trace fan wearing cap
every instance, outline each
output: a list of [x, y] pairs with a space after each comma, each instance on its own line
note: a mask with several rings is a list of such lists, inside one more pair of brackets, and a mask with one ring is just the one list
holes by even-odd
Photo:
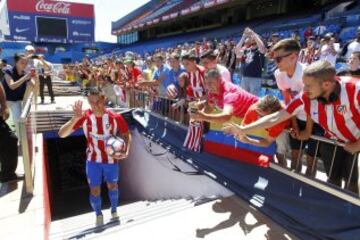
[[327, 33], [321, 41], [320, 43], [320, 47], [317, 51], [315, 55], [317, 56], [315, 57], [319, 57], [319, 60], [323, 60], [328, 62], [333, 66], [335, 67], [337, 56], [337, 48], [335, 45], [335, 40], [333, 37], [332, 33]]
[[[37, 91], [34, 92], [35, 98], [36, 99], [37, 99], [39, 86], [38, 75], [36, 75], [40, 72], [39, 63], [39, 56], [34, 53], [36, 53], [35, 48], [31, 45], [27, 45], [25, 48], [25, 55], [27, 59], [27, 65], [25, 69], [25, 73], [35, 72], [35, 76], [33, 76], [33, 77], [35, 84], [33, 88]], [[29, 90], [32, 88], [29, 88], [25, 94], [25, 98], [29, 93]]]
[[34, 53], [36, 53], [35, 48], [31, 45], [27, 45], [25, 48], [25, 55], [28, 59], [28, 63], [27, 67], [25, 71], [28, 72], [32, 69], [37, 67], [36, 66], [38, 61], [38, 56]]
[[138, 82], [140, 82], [143, 78], [142, 72], [137, 66], [136, 68], [135, 62], [133, 58], [127, 57], [124, 61], [126, 68], [127, 75], [129, 76], [128, 81], [126, 84], [127, 88], [133, 88], [138, 86]]
[[345, 60], [348, 60], [353, 52], [360, 52], [360, 26], [358, 26], [356, 34], [355, 39], [352, 40], [346, 43], [343, 48], [341, 54], [341, 56], [345, 57]]

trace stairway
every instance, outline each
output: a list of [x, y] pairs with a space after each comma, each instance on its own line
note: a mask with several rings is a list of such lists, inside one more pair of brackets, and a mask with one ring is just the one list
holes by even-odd
[[194, 207], [215, 199], [172, 199], [170, 200], [146, 201], [139, 201], [118, 207], [118, 212], [120, 217], [120, 221], [110, 221], [110, 214], [109, 210], [103, 210], [104, 218], [104, 226], [99, 228], [94, 227], [95, 220], [95, 216], [93, 212], [73, 217], [52, 222], [50, 229], [50, 239], [89, 239], [101, 237], [104, 233], [108, 234], [116, 232], [142, 224], [163, 217], [168, 216], [187, 209], [194, 208]]
[[190, 200], [192, 199], [183, 199], [161, 200], [153, 202], [145, 201], [140, 201], [119, 207], [120, 222], [109, 222], [110, 216], [109, 211], [104, 211], [105, 225], [103, 228], [94, 228], [94, 213], [90, 213], [54, 222], [51, 224], [50, 235], [49, 239], [100, 239], [104, 240], [121, 239], [171, 240], [207, 239], [212, 240], [231, 240], [235, 239], [254, 240], [286, 240], [297, 239], [296, 237], [287, 232], [280, 226], [276, 224], [247, 203], [233, 195], [225, 198]]

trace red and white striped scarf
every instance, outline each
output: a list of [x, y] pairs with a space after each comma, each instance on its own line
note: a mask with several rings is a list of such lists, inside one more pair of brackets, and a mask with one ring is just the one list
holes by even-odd
[[183, 146], [192, 151], [199, 152], [200, 152], [201, 148], [201, 147], [203, 132], [204, 125], [203, 122], [200, 122], [190, 121], [186, 138], [184, 142]]

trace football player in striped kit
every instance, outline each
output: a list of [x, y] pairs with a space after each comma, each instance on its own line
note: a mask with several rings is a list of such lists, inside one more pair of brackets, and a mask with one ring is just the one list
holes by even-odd
[[[59, 136], [63, 138], [67, 137], [80, 127], [84, 129], [84, 134], [87, 140], [86, 160], [86, 170], [87, 178], [90, 189], [89, 202], [96, 214], [96, 226], [101, 226], [104, 222], [101, 207], [101, 197], [100, 193], [102, 180], [104, 178], [107, 184], [108, 192], [111, 205], [111, 210], [112, 220], [118, 220], [117, 208], [119, 196], [118, 184], [119, 172], [119, 168], [118, 161], [127, 158], [131, 143], [131, 136], [126, 122], [122, 116], [106, 109], [106, 98], [98, 89], [91, 89], [88, 97], [88, 101], [91, 108], [83, 113], [82, 108], [82, 101], [77, 101], [73, 107], [74, 116], [59, 129]], [[108, 155], [105, 149], [107, 139], [112, 136], [120, 136], [125, 140], [127, 148], [125, 152], [121, 155], [112, 156]]]

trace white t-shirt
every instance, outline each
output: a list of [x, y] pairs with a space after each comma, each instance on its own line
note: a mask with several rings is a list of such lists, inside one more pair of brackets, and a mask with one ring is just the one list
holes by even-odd
[[[292, 99], [301, 92], [302, 92], [303, 88], [303, 80], [302, 82], [303, 72], [306, 66], [297, 61], [296, 69], [292, 77], [289, 77], [286, 72], [281, 72], [278, 68], [274, 73], [276, 81], [278, 88], [282, 91], [290, 90], [290, 92]], [[306, 113], [303, 111], [297, 115], [297, 118], [303, 121], [306, 121]]]
[[348, 59], [350, 58], [352, 53], [355, 52], [360, 51], [360, 42], [354, 41], [352, 42], [348, 45], [348, 47], [347, 52], [345, 58]]
[[220, 73], [223, 79], [228, 82], [232, 82], [231, 80], [231, 76], [230, 72], [226, 67], [219, 64], [217, 64], [217, 69]]
[[[336, 61], [337, 56], [336, 55], [332, 55], [332, 51], [330, 49], [329, 45], [325, 44], [327, 45], [322, 46], [320, 56], [320, 60], [323, 60], [328, 62], [333, 66], [335, 67]], [[335, 50], [336, 52], [336, 45], [334, 45]]]

